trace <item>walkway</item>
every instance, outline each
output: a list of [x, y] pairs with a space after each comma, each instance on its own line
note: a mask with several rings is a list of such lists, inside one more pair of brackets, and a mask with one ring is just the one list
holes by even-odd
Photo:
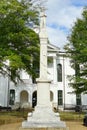
[[[83, 126], [84, 125], [80, 122], [66, 122], [67, 127], [69, 127], [69, 130], [87, 130], [87, 127]], [[21, 123], [13, 123], [15, 124], [2, 125], [0, 126], [0, 130], [19, 130], [20, 126], [21, 128]], [[25, 130], [26, 130], [26, 129], [25, 128]]]

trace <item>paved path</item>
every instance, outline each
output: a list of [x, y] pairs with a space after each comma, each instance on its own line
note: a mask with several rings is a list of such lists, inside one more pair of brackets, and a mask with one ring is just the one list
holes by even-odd
[[0, 127], [0, 130], [19, 130], [19, 129], [21, 125], [21, 123], [16, 123], [12, 124], [2, 125]]
[[[87, 130], [87, 127], [83, 126], [84, 125], [80, 122], [66, 122], [66, 124], [69, 128], [69, 130]], [[20, 126], [21, 128], [21, 123], [13, 123], [15, 124], [2, 125], [0, 126], [0, 130], [19, 130]], [[25, 128], [25, 130], [26, 130], [26, 129]]]
[[69, 130], [87, 130], [87, 127], [83, 126], [83, 123], [81, 122], [66, 122], [66, 124], [69, 128]]

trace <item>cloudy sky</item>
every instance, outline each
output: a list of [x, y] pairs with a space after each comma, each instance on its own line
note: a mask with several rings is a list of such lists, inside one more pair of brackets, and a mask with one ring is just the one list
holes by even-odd
[[61, 48], [64, 48], [62, 47], [66, 44], [67, 40], [67, 36], [68, 36], [73, 25], [76, 20], [76, 18], [80, 18], [81, 16], [82, 11], [84, 6], [87, 6], [87, 0], [48, 0], [47, 4], [46, 2], [47, 6], [47, 12], [46, 10], [47, 18], [47, 26], [48, 36], [51, 43]]

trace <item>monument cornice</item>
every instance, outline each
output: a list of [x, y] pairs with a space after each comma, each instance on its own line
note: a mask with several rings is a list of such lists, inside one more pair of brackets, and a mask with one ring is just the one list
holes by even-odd
[[37, 78], [36, 81], [38, 83], [51, 83], [51, 80], [49, 79]]

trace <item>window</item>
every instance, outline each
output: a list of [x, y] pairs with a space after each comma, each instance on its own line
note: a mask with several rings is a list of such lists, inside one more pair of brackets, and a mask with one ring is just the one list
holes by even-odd
[[53, 99], [53, 93], [54, 92], [50, 91], [50, 100], [52, 103]]
[[62, 82], [62, 65], [61, 64], [57, 64], [57, 80], [58, 82]]
[[47, 64], [48, 62], [48, 68], [52, 68], [53, 66], [53, 57], [48, 57], [47, 61], [48, 59]]
[[15, 90], [11, 89], [10, 92], [10, 98], [9, 103], [10, 105], [14, 105], [15, 97]]
[[81, 105], [81, 95], [80, 94], [76, 94], [76, 105]]
[[62, 90], [58, 90], [58, 105], [63, 105], [63, 94]]

